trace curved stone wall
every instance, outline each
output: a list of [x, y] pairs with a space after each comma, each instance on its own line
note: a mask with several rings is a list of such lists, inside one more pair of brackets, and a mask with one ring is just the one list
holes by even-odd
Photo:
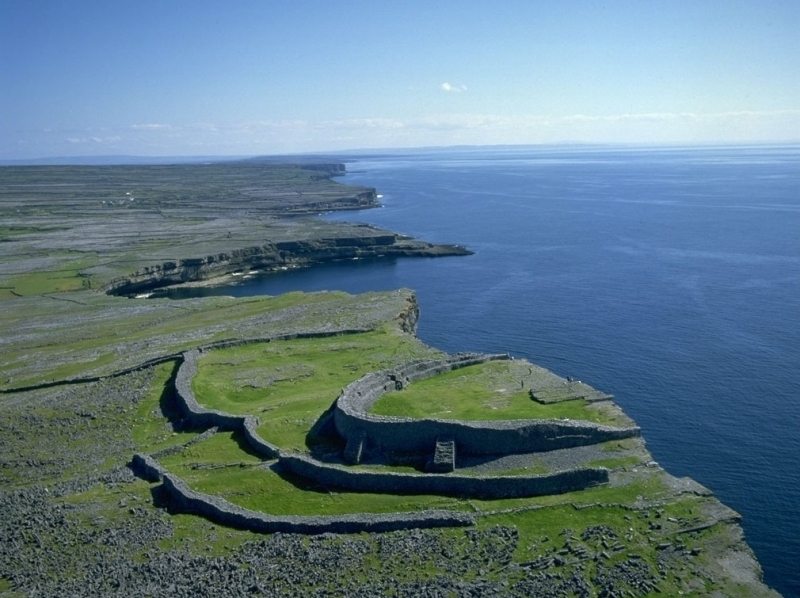
[[435, 419], [417, 419], [374, 415], [368, 411], [383, 393], [401, 388], [411, 382], [455, 369], [499, 359], [509, 359], [508, 355], [489, 355], [463, 354], [439, 361], [418, 361], [397, 369], [368, 374], [346, 387], [336, 402], [334, 420], [338, 433], [348, 441], [365, 438], [371, 447], [388, 452], [432, 452], [438, 437], [452, 439], [462, 454], [505, 454], [546, 451], [598, 443], [640, 435], [640, 427], [612, 427], [585, 421], [557, 420], [467, 421]]
[[357, 470], [348, 467], [322, 463], [302, 455], [282, 454], [280, 461], [281, 467], [296, 475], [314, 480], [324, 485], [357, 492], [401, 494], [434, 494], [446, 496], [482, 498], [487, 499], [527, 497], [562, 493], [577, 490], [608, 482], [608, 470], [604, 468], [587, 468], [575, 469], [544, 475], [520, 476], [471, 476], [452, 474], [419, 474]]
[[257, 432], [258, 420], [255, 416], [248, 415], [243, 418], [242, 429], [243, 434], [250, 447], [260, 456], [268, 459], [279, 458], [281, 453], [279, 448], [263, 439]]
[[216, 426], [221, 430], [229, 430], [233, 431], [242, 429], [244, 417], [233, 415], [203, 407], [198, 403], [191, 387], [192, 380], [197, 373], [197, 359], [200, 351], [194, 349], [183, 354], [183, 361], [176, 374], [175, 381], [176, 394], [186, 419], [191, 426], [201, 428]]
[[258, 421], [253, 415], [243, 416], [229, 414], [221, 411], [208, 409], [198, 403], [191, 387], [191, 382], [197, 370], [197, 359], [200, 351], [192, 350], [182, 354], [182, 360], [175, 377], [175, 391], [176, 399], [186, 421], [190, 426], [198, 428], [216, 427], [221, 430], [238, 431], [242, 432], [249, 445], [258, 455], [268, 459], [273, 459], [279, 456], [280, 449], [260, 437], [257, 432]]
[[149, 455], [136, 453], [133, 457], [129, 465], [131, 470], [137, 475], [143, 479], [150, 482], [159, 482], [167, 472], [158, 462]]
[[[241, 416], [206, 408], [199, 404], [191, 387], [192, 380], [197, 372], [197, 359], [203, 350], [226, 348], [250, 344], [310, 338], [323, 338], [369, 332], [371, 328], [286, 334], [263, 338], [234, 339], [218, 341], [183, 353], [179, 356], [171, 356], [172, 359], [180, 359], [180, 364], [175, 375], [174, 384], [175, 396], [184, 420], [189, 426], [200, 429], [212, 427], [216, 427], [221, 430], [241, 431], [250, 446], [258, 455], [268, 459], [279, 458], [280, 449], [260, 437], [257, 432], [258, 420], [253, 415]], [[409, 309], [415, 309], [416, 304], [412, 303]]]
[[[637, 435], [639, 428], [613, 428], [585, 422], [524, 420], [520, 421], [470, 422], [375, 416], [367, 412], [383, 392], [402, 388], [411, 382], [459, 368], [500, 359], [511, 359], [508, 355], [461, 354], [440, 360], [418, 360], [396, 369], [368, 374], [345, 388], [333, 409], [334, 426], [359, 454], [365, 442], [386, 451], [431, 452], [438, 438], [451, 439], [461, 452], [480, 454], [527, 452], [574, 446]], [[213, 428], [240, 432], [256, 453], [266, 459], [278, 459], [281, 470], [330, 486], [350, 491], [401, 494], [437, 494], [449, 496], [487, 498], [523, 497], [572, 491], [607, 482], [609, 472], [603, 468], [579, 468], [546, 475], [524, 476], [469, 476], [454, 474], [410, 474], [359, 469], [323, 463], [304, 455], [286, 453], [263, 439], [257, 434], [258, 420], [252, 415], [240, 416], [206, 408], [199, 404], [191, 388], [200, 352], [205, 349], [296, 338], [318, 337], [360, 332], [364, 329], [279, 336], [263, 339], [227, 340], [183, 353], [174, 378], [175, 397], [186, 422], [197, 428]], [[362, 513], [338, 517], [277, 517], [243, 509], [220, 498], [192, 491], [183, 481], [167, 472], [149, 455], [135, 455], [130, 466], [141, 476], [152, 481], [163, 480], [164, 491], [174, 511], [186, 513], [195, 513], [221, 524], [253, 531], [311, 533], [335, 532], [384, 531], [422, 527], [469, 525], [474, 521], [467, 514], [449, 511], [432, 511], [375, 515]]]
[[221, 498], [193, 491], [182, 479], [169, 473], [149, 456], [136, 454], [130, 464], [135, 473], [150, 481], [162, 481], [164, 494], [172, 511], [179, 513], [197, 514], [222, 525], [262, 533], [339, 533], [384, 532], [419, 528], [456, 527], [474, 525], [474, 518], [467, 513], [442, 510], [380, 514], [363, 513], [332, 516], [273, 516], [239, 507]]

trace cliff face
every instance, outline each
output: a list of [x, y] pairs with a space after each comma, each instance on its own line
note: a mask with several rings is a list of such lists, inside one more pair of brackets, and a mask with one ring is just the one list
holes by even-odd
[[467, 255], [472, 253], [460, 246], [432, 244], [391, 233], [382, 233], [356, 237], [341, 237], [279, 242], [232, 250], [200, 258], [190, 258], [166, 262], [144, 268], [128, 276], [114, 280], [106, 287], [107, 293], [117, 295], [128, 295], [145, 292], [171, 285], [205, 280], [243, 270], [275, 271], [283, 269], [303, 267], [328, 262], [352, 259], [368, 259], [392, 257], [433, 257]]
[[[255, 160], [227, 164], [121, 167], [9, 168], [0, 173], [0, 186], [14, 191], [0, 194], [0, 213], [9, 232], [3, 237], [4, 269], [0, 274], [0, 285], [9, 297], [81, 289], [101, 289], [113, 295], [132, 295], [171, 285], [201, 281], [251, 269], [266, 271], [301, 267], [338, 260], [412, 256], [467, 255], [463, 247], [426, 243], [371, 226], [325, 220], [315, 217], [324, 212], [367, 209], [380, 205], [374, 188], [339, 184], [332, 178], [346, 173], [344, 165], [332, 163], [293, 165]], [[41, 270], [54, 273], [43, 280]]]
[[407, 296], [403, 309], [398, 314], [396, 318], [400, 329], [405, 332], [414, 335], [417, 333], [420, 310], [416, 295], [417, 294], [411, 293]]

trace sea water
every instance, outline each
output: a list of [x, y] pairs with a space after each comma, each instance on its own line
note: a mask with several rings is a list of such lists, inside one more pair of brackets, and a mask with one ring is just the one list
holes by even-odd
[[360, 157], [349, 164], [343, 182], [374, 187], [383, 195], [383, 208], [328, 216], [333, 219], [368, 222], [430, 241], [464, 244], [476, 253], [468, 257], [339, 263], [257, 279], [221, 292], [240, 295], [275, 294], [291, 290], [341, 289], [352, 292], [407, 287], [417, 291], [422, 311], [419, 334], [424, 341], [450, 351], [510, 352], [609, 392], [640, 426], [653, 456], [673, 475], [694, 477], [742, 515], [746, 538], [764, 567], [766, 582], [788, 596], [800, 595], [800, 273], [800, 145], [691, 148], [550, 147], [546, 148], [470, 148]]

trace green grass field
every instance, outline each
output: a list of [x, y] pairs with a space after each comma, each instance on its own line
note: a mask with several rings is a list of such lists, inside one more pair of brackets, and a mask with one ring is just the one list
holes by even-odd
[[279, 475], [241, 447], [241, 440], [231, 433], [219, 433], [184, 450], [181, 454], [166, 457], [160, 462], [170, 471], [180, 476], [195, 490], [219, 496], [243, 507], [275, 515], [303, 515], [336, 514], [366, 512], [383, 513], [441, 508], [462, 510], [468, 508], [464, 501], [438, 496], [410, 496], [333, 491], [316, 485], [306, 480]]
[[581, 504], [616, 504], [631, 505], [644, 498], [655, 500], [668, 495], [668, 488], [655, 476], [645, 477], [622, 486], [604, 486], [565, 494], [539, 497], [490, 500], [462, 500], [431, 495], [411, 496], [348, 492], [318, 486], [310, 481], [279, 475], [269, 467], [273, 462], [263, 462], [249, 451], [241, 437], [232, 432], [221, 432], [188, 447], [180, 453], [164, 457], [161, 462], [169, 471], [181, 477], [195, 490], [223, 497], [235, 504], [255, 510], [277, 515], [302, 515], [377, 512], [410, 511], [433, 508], [466, 509], [479, 513], [490, 513], [536, 506], [540, 507]]
[[5, 330], [4, 358], [0, 364], [0, 387], [16, 387], [90, 375], [108, 375], [123, 368], [137, 365], [148, 359], [185, 350], [223, 339], [262, 337], [304, 331], [378, 327], [393, 319], [408, 303], [409, 291], [355, 295], [338, 292], [314, 293], [289, 293], [276, 297], [265, 296], [241, 299], [222, 296], [175, 301], [168, 299], [124, 299], [90, 291], [78, 291], [55, 296], [41, 296], [8, 299], [0, 313], [0, 329]]
[[492, 361], [459, 369], [412, 383], [402, 390], [386, 393], [373, 405], [372, 412], [380, 415], [467, 420], [548, 419], [564, 418], [589, 421], [606, 424], [615, 424], [621, 421], [618, 411], [602, 404], [591, 404], [581, 399], [549, 404], [542, 404], [530, 399], [529, 391], [531, 382], [528, 363], [523, 360]]
[[306, 435], [320, 416], [334, 401], [345, 386], [368, 372], [393, 366], [411, 359], [441, 355], [417, 339], [387, 326], [371, 332], [330, 337], [277, 341], [214, 350], [203, 354], [199, 360], [198, 372], [193, 381], [193, 389], [199, 402], [207, 407], [237, 414], [254, 414], [260, 419], [259, 433], [267, 440], [287, 449], [304, 450], [306, 446]]

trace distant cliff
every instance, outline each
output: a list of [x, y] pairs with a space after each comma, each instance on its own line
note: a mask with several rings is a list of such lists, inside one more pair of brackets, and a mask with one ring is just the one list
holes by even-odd
[[117, 295], [129, 295], [146, 292], [171, 285], [205, 280], [244, 270], [275, 271], [285, 269], [303, 267], [340, 260], [397, 257], [434, 257], [468, 255], [472, 253], [461, 246], [433, 244], [392, 233], [377, 232], [362, 236], [321, 238], [308, 240], [286, 241], [233, 250], [203, 257], [182, 259], [145, 267], [130, 275], [113, 280], [106, 287], [107, 293]]

